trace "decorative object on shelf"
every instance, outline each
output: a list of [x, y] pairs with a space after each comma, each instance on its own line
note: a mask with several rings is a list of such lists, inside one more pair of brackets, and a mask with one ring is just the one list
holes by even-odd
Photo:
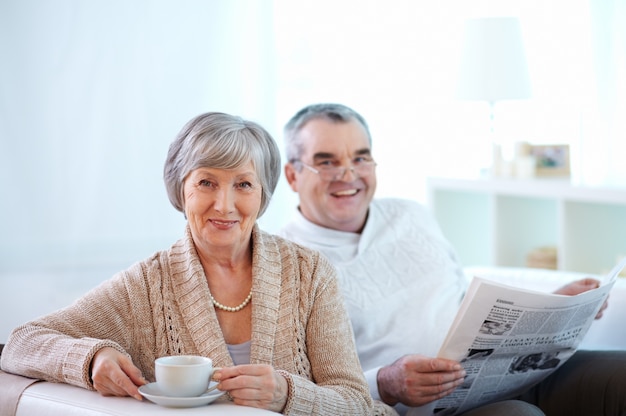
[[[626, 254], [622, 255], [623, 254], [619, 254], [616, 258], [616, 263], [618, 263], [624, 259], [625, 257], [626, 259]], [[626, 268], [625, 268], [620, 271], [619, 277], [626, 278]], [[0, 351], [1, 353], [1, 348]]]
[[531, 153], [536, 162], [536, 167], [535, 171], [537, 176], [557, 176], [566, 177], [570, 175], [570, 158], [569, 145], [562, 144], [556, 145], [533, 145], [531, 148]]
[[516, 142], [514, 146], [514, 153], [512, 159], [503, 158], [501, 146], [497, 143], [492, 144], [492, 165], [491, 172], [492, 176], [507, 178], [528, 179], [535, 177], [536, 165], [536, 161], [532, 151], [532, 145], [527, 142]]
[[554, 246], [543, 246], [545, 247], [540, 247], [533, 250], [527, 255], [527, 267], [531, 268], [535, 268], [556, 270], [558, 265], [558, 257], [557, 248]]
[[[490, 142], [497, 144], [494, 125], [496, 101], [524, 99], [530, 98], [531, 90], [519, 19], [515, 17], [491, 17], [470, 19], [466, 21], [457, 94], [460, 99], [469, 100], [485, 101], [489, 104], [490, 112]], [[497, 157], [501, 151], [500, 144], [493, 148], [492, 173], [499, 177], [501, 169], [508, 171], [510, 166], [505, 165], [510, 162]]]
[[515, 145], [514, 160], [515, 176], [520, 179], [528, 179], [534, 177], [536, 172], [536, 161], [535, 157], [532, 153], [532, 145], [527, 142], [517, 142]]

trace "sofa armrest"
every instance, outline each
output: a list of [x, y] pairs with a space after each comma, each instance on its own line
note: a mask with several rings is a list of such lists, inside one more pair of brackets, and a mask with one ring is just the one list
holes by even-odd
[[267, 416], [276, 414], [270, 411], [249, 407], [236, 405], [231, 402], [221, 403], [215, 402], [211, 404], [192, 408], [183, 409], [163, 407], [146, 400], [141, 401], [128, 397], [105, 397], [96, 392], [61, 383], [39, 382], [27, 388], [23, 393], [18, 404], [16, 416], [139, 416], [143, 415], [158, 416], [162, 415], [175, 416], [184, 412], [185, 416], [203, 415], [208, 416], [214, 415], [233, 416]]

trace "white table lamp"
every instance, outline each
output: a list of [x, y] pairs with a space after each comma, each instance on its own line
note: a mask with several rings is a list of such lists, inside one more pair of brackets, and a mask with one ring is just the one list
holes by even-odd
[[466, 21], [457, 94], [460, 99], [484, 101], [489, 104], [490, 112], [490, 131], [494, 142], [494, 114], [495, 102], [503, 100], [526, 99], [531, 97], [531, 90], [526, 59], [519, 20], [514, 17], [492, 17], [470, 19]]

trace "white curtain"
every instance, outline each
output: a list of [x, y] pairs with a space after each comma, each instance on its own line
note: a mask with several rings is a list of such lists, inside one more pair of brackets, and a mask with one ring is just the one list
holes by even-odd
[[597, 87], [596, 100], [591, 100], [587, 117], [584, 125], [585, 143], [589, 161], [585, 173], [590, 183], [606, 183], [623, 187], [626, 185], [626, 0], [592, 0], [591, 5], [591, 15], [593, 31], [593, 58]]
[[275, 0], [279, 81], [278, 114], [283, 120], [301, 106], [316, 101], [338, 101], [353, 106], [369, 120], [374, 139], [374, 155], [378, 162], [379, 196], [399, 196], [425, 201], [425, 178], [430, 175], [473, 176], [490, 163], [489, 108], [487, 102], [462, 102], [455, 97], [463, 23], [468, 17], [515, 16], [520, 18], [532, 84], [532, 97], [527, 100], [498, 102], [496, 106], [496, 131], [509, 142], [527, 141], [533, 144], [569, 144], [571, 148], [572, 180], [577, 183], [626, 185], [624, 99], [625, 0], [453, 0], [428, 2], [408, 0], [341, 2], [331, 0], [305, 1]]
[[274, 112], [274, 61], [271, 1], [237, 0], [227, 2], [216, 0], [134, 0], [5, 0], [0, 3], [0, 190], [0, 272], [79, 267], [109, 267], [115, 271], [170, 245], [184, 233], [184, 217], [170, 205], [163, 186], [162, 169], [169, 144], [186, 121], [203, 111], [225, 111], [258, 121], [276, 135]]
[[[625, 144], [625, 0], [491, 0], [479, 1], [453, 0], [428, 2], [411, 0], [309, 1], [277, 0], [134, 0], [5, 0], [0, 3], [0, 232], [0, 273], [16, 270], [108, 265], [115, 270], [167, 246], [183, 233], [184, 219], [167, 201], [161, 177], [167, 147], [184, 122], [199, 113], [212, 110], [230, 112], [262, 122], [281, 144], [281, 126], [301, 106], [320, 101], [343, 102], [360, 111], [370, 121], [379, 173], [378, 196], [400, 196], [424, 201], [426, 175], [468, 175], [490, 160], [483, 148], [488, 130], [488, 104], [457, 101], [454, 93], [464, 19], [492, 15], [512, 15], [520, 17], [528, 56], [533, 95], [530, 100], [497, 104], [498, 129], [515, 139], [539, 143], [571, 143], [575, 180], [591, 183], [626, 183]], [[297, 199], [283, 181], [260, 225], [273, 232], [288, 219]]]

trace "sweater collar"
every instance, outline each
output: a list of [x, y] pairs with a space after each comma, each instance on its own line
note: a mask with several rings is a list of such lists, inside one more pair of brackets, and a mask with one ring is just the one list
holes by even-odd
[[[212, 358], [217, 366], [233, 366], [214, 308], [210, 299], [210, 293], [205, 274], [192, 239], [189, 227], [187, 227], [185, 237], [172, 247], [171, 253], [172, 287], [173, 293], [195, 347], [199, 354]], [[275, 240], [261, 230], [255, 225], [252, 232], [253, 252], [252, 279], [252, 322], [251, 363], [270, 362], [272, 357], [279, 309], [281, 277], [281, 257]]]

